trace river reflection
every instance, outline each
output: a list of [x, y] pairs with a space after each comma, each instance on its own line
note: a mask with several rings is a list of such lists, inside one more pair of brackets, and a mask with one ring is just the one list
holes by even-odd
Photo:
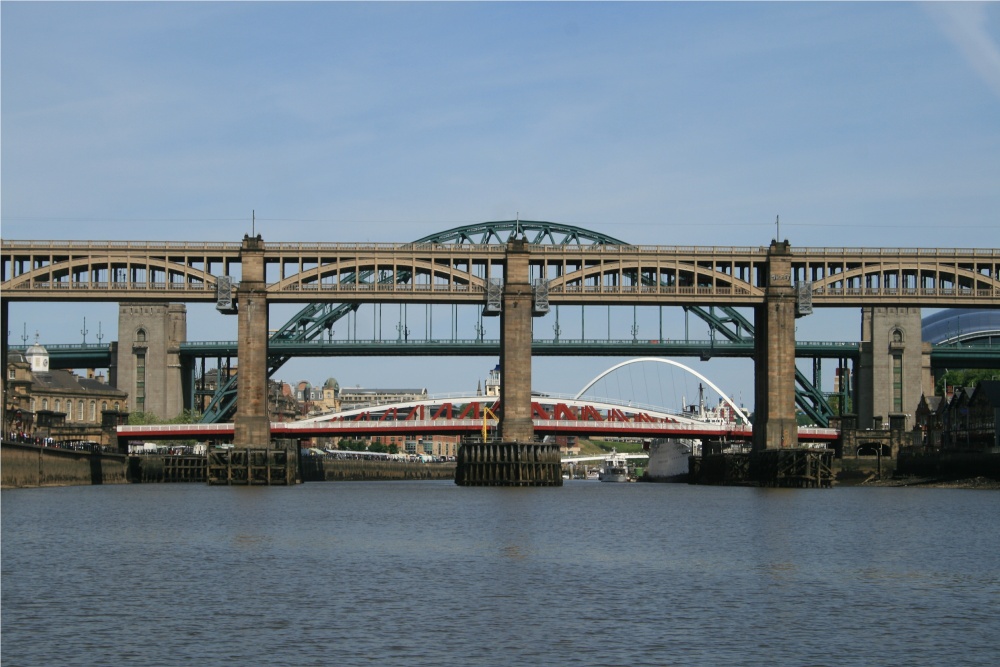
[[996, 638], [1000, 635], [1000, 534], [992, 527], [1000, 509], [1000, 492], [933, 489], [774, 490], [580, 482], [549, 489], [460, 488], [449, 482], [310, 483], [293, 488], [222, 488], [199, 485], [138, 485], [2, 491], [2, 660], [6, 665], [716, 665], [862, 665], [995, 664], [1000, 661]]

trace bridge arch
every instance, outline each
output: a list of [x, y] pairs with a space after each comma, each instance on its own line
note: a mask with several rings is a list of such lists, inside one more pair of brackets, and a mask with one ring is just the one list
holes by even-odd
[[[572, 225], [542, 221], [506, 220], [465, 225], [429, 235], [416, 240], [413, 244], [470, 244], [479, 245], [506, 244], [510, 238], [523, 236], [530, 244], [543, 245], [597, 246], [601, 245], [634, 246], [616, 237]], [[343, 317], [359, 308], [360, 303], [342, 303], [319, 302], [307, 305], [270, 336], [270, 341], [308, 341], [317, 339]], [[688, 310], [730, 339], [753, 339], [753, 326], [735, 308], [721, 307], [708, 311], [692, 306]], [[233, 377], [217, 391], [202, 417], [204, 422], [223, 422], [235, 408], [237, 375]], [[799, 405], [819, 413], [818, 419], [833, 412], [828, 405], [814, 406], [815, 400], [823, 400], [820, 392], [809, 384], [801, 374], [797, 374], [797, 382], [803, 389], [796, 394]], [[412, 278], [406, 270], [375, 279], [375, 271], [358, 267], [354, 275], [341, 279], [389, 284], [407, 282]], [[696, 289], [701, 280], [718, 282], [727, 278], [723, 275], [707, 273], [692, 265], [689, 273], [693, 284], [690, 289]], [[290, 355], [269, 354], [268, 359], [268, 374], [273, 374], [290, 359]], [[729, 276], [731, 289], [758, 291], [748, 283]], [[637, 263], [627, 269], [641, 277], [641, 265]], [[323, 268], [316, 267], [315, 282], [322, 281]], [[281, 288], [296, 281], [295, 277], [287, 275]], [[470, 275], [470, 287], [479, 288], [481, 283]], [[716, 309], [726, 314], [722, 317], [716, 315]], [[627, 267], [617, 267], [619, 273]], [[735, 325], [735, 331], [727, 330]]]
[[749, 419], [739, 406], [709, 379], [697, 371], [681, 363], [670, 359], [654, 357], [642, 357], [625, 361], [608, 368], [592, 380], [577, 393], [575, 398], [579, 399], [595, 384], [606, 376], [622, 367], [637, 363], [650, 362], [661, 363], [677, 367], [697, 377], [711, 387], [735, 412], [741, 418], [745, 424], [750, 424]]
[[140, 260], [110, 254], [106, 259], [98, 256], [74, 257], [64, 261], [42, 265], [19, 274], [10, 281], [10, 288], [14, 290], [40, 283], [58, 283], [62, 286], [89, 286], [94, 289], [107, 288], [112, 285], [151, 284], [165, 287], [189, 288], [193, 287], [203, 289], [207, 294], [214, 290], [217, 278], [206, 270], [176, 262], [165, 256]]

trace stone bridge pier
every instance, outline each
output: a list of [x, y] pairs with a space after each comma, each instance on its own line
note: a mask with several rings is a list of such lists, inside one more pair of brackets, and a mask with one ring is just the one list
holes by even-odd
[[514, 237], [507, 243], [502, 297], [500, 366], [501, 376], [500, 433], [501, 443], [468, 443], [461, 446], [457, 458], [456, 483], [462, 486], [562, 486], [561, 461], [558, 445], [535, 443], [531, 406], [531, 369], [532, 319], [535, 314], [535, 292], [530, 280], [529, 262], [530, 248], [526, 239]]
[[794, 448], [798, 446], [795, 400], [795, 329], [796, 297], [792, 282], [791, 252], [788, 241], [773, 241], [768, 251], [767, 282], [764, 304], [755, 308], [755, 361], [754, 450]]
[[244, 236], [240, 255], [242, 276], [236, 294], [238, 309], [238, 358], [237, 405], [234, 420], [234, 446], [232, 450], [210, 453], [208, 468], [208, 483], [218, 485], [292, 485], [299, 477], [297, 452], [274, 448], [271, 443], [270, 422], [267, 404], [269, 319], [265, 269], [265, 245], [262, 237]]

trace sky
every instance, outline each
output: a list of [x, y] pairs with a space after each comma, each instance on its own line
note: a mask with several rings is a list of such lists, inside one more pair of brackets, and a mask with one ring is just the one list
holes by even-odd
[[[359, 241], [406, 242], [458, 226], [517, 217], [577, 225], [640, 245], [768, 245], [779, 231], [795, 247], [1000, 247], [1000, 3], [418, 2], [35, 3], [0, 2], [0, 232], [4, 239], [54, 239], [238, 241], [253, 229], [267, 241]], [[433, 393], [473, 390], [497, 360], [473, 359], [294, 359], [277, 372], [277, 379], [372, 387], [425, 387]], [[10, 306], [8, 342], [77, 343], [116, 339], [115, 304]], [[685, 321], [680, 309], [650, 310], [560, 309], [562, 336], [602, 336], [655, 338], [707, 338], [707, 325]], [[619, 358], [535, 359], [532, 376], [537, 390], [574, 393]], [[859, 340], [860, 316], [856, 309], [825, 309], [798, 321], [799, 340]], [[683, 360], [752, 406], [752, 360]], [[404, 316], [414, 335], [475, 337], [475, 314], [434, 313], [432, 329], [422, 320], [425, 308], [410, 306]], [[235, 339], [236, 323], [208, 306], [189, 305], [189, 340]], [[379, 334], [370, 305], [333, 334], [397, 338], [398, 307], [384, 307]], [[271, 306], [271, 327], [277, 328], [299, 309]], [[553, 337], [554, 313], [535, 321], [536, 337]]]

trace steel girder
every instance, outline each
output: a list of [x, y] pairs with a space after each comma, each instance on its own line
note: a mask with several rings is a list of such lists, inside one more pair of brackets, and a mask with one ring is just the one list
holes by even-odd
[[[521, 234], [532, 244], [567, 245], [632, 245], [608, 235], [571, 225], [540, 221], [507, 220], [461, 226], [418, 239], [413, 243], [504, 244], [512, 237]], [[316, 303], [306, 306], [271, 336], [271, 340], [296, 341], [314, 340], [351, 311], [358, 309], [359, 304]], [[753, 340], [754, 326], [734, 308], [720, 306], [723, 316], [716, 316], [714, 306], [707, 311], [699, 307], [689, 307], [688, 310], [707, 322], [711, 328], [732, 341]], [[822, 415], [833, 415], [823, 393], [797, 371], [796, 404], [820, 425], [825, 426], [829, 423]], [[202, 416], [202, 423], [226, 422], [235, 412], [238, 374], [217, 390]], [[268, 376], [272, 375], [292, 357], [285, 355], [268, 355]], [[397, 275], [384, 278], [379, 282], [407, 282], [410, 278], [409, 273], [400, 271]], [[369, 279], [370, 275], [362, 274], [361, 279]]]

